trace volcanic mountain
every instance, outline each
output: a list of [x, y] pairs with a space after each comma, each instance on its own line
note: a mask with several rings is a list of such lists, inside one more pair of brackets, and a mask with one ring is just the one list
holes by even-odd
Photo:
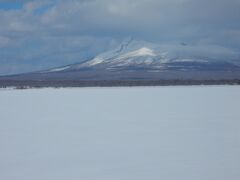
[[211, 57], [191, 55], [187, 54], [183, 55], [177, 55], [170, 53], [166, 51], [162, 51], [159, 46], [145, 42], [131, 40], [121, 43], [120, 47], [112, 51], [107, 52], [85, 62], [64, 67], [51, 69], [42, 73], [61, 72], [92, 70], [98, 71], [97, 70], [112, 72], [137, 72], [142, 71], [147, 72], [182, 71], [232, 71], [239, 70], [240, 66], [236, 62], [226, 61], [215, 59]]
[[240, 79], [240, 67], [238, 59], [226, 59], [223, 54], [221, 58], [215, 56], [215, 54], [198, 53], [192, 52], [193, 48], [185, 43], [180, 43], [178, 47], [177, 46], [178, 51], [172, 51], [167, 47], [163, 47], [159, 45], [142, 41], [137, 41], [132, 39], [128, 39], [123, 42], [116, 48], [107, 52], [105, 52], [89, 60], [75, 64], [50, 69], [43, 71], [12, 76], [2, 77], [0, 79], [11, 80], [21, 80], [44, 81], [50, 80], [52, 81], [56, 80], [67, 81], [96, 81], [119, 80], [155, 81], [158, 80], [225, 80]]

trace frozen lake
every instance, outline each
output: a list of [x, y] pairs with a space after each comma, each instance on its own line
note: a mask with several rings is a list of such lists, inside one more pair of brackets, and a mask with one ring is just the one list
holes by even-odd
[[0, 180], [7, 180], [240, 180], [240, 86], [200, 86], [180, 87], [149, 87], [127, 88], [92, 88], [58, 89], [10, 90], [0, 90]]

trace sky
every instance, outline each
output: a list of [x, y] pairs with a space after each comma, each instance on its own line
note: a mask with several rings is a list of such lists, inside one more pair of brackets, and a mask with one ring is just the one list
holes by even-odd
[[221, 53], [226, 52], [228, 59], [239, 57], [240, 49], [240, 0], [130, 0], [40, 0], [0, 0], [0, 75], [27, 72], [45, 69], [83, 61], [91, 58], [102, 52], [112, 49], [125, 39], [131, 37], [135, 39], [175, 47], [176, 44], [185, 43], [191, 47], [202, 48]]

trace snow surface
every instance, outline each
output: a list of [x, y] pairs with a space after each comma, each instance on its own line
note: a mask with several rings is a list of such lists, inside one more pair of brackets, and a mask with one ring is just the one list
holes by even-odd
[[98, 58], [94, 58], [93, 60], [89, 62], [89, 65], [92, 66], [103, 62], [103, 60]]
[[240, 180], [240, 110], [240, 86], [202, 86], [180, 87], [163, 87], [115, 88], [94, 88], [12, 90], [0, 91], [0, 180], [149, 180]]
[[122, 56], [122, 58], [128, 58], [132, 57], [145, 56], [156, 56], [156, 55], [153, 50], [145, 47], [144, 47], [142, 48], [141, 48], [135, 51], [127, 53]]

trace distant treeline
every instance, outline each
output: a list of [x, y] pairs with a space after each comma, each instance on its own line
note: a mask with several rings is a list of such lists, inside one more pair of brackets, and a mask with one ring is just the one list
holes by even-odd
[[71, 87], [117, 87], [138, 86], [167, 86], [188, 85], [225, 85], [223, 84], [232, 85], [240, 85], [240, 80], [238, 79], [235, 79], [231, 80], [156, 80], [152, 81], [144, 80], [139, 81], [135, 80], [112, 80], [90, 81], [80, 81], [76, 80], [72, 81], [46, 81], [48, 80], [42, 81], [30, 81], [26, 80], [22, 81], [18, 80], [0, 80], [0, 88], [14, 87], [18, 89], [35, 88], [54, 87], [52, 88]]

